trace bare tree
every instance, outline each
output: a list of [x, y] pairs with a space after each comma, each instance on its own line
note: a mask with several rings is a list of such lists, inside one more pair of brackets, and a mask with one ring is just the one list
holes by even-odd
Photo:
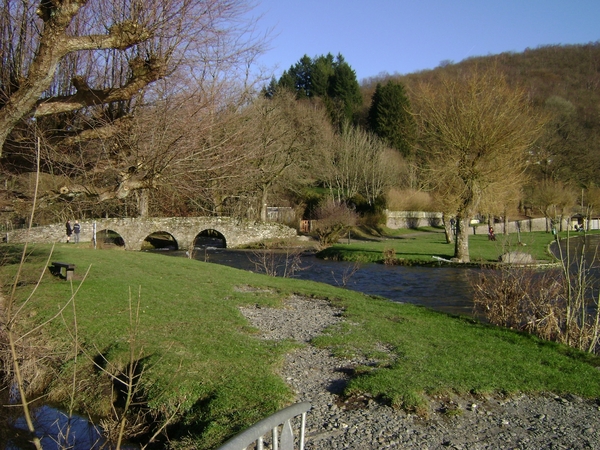
[[253, 178], [260, 197], [260, 220], [267, 221], [268, 195], [277, 183], [297, 188], [313, 178], [308, 175], [308, 169], [316, 155], [321, 153], [324, 135], [328, 130], [329, 125], [323, 109], [308, 101], [297, 101], [292, 92], [282, 91], [270, 98], [261, 98], [254, 102], [252, 112], [255, 131], [251, 139], [254, 154], [246, 171]]
[[[63, 183], [55, 194], [64, 199], [91, 198], [104, 202], [114, 199], [121, 201], [135, 191], [139, 212], [147, 211], [150, 191], [157, 188], [157, 178], [167, 176], [166, 168], [179, 161], [181, 168], [195, 157], [190, 152], [191, 134], [206, 129], [206, 111], [226, 107], [235, 88], [240, 102], [252, 86], [248, 68], [264, 42], [249, 33], [253, 20], [244, 18], [250, 8], [245, 0], [156, 0], [19, 1], [5, 0], [6, 7], [0, 19], [0, 54], [3, 63], [0, 72], [0, 146], [4, 145], [4, 170], [19, 172], [28, 171], [34, 160], [30, 135], [40, 135], [44, 138], [42, 170], [63, 178]], [[173, 83], [155, 83], [160, 79], [177, 81]], [[182, 125], [184, 113], [188, 114], [187, 124]]]
[[502, 191], [499, 187], [520, 186], [523, 182], [528, 150], [540, 134], [543, 124], [541, 120], [533, 114], [527, 97], [523, 91], [511, 88], [503, 76], [492, 69], [485, 71], [476, 71], [452, 77], [443, 74], [438, 85], [420, 84], [413, 103], [420, 130], [420, 144], [425, 163], [423, 174], [439, 195], [447, 195], [457, 200], [456, 209], [457, 235], [455, 245], [455, 259], [469, 263], [468, 234], [469, 221], [483, 200]]
[[338, 240], [347, 230], [356, 225], [358, 218], [357, 213], [348, 207], [345, 203], [341, 203], [332, 198], [328, 198], [316, 209], [315, 214], [317, 219], [316, 232], [319, 239], [319, 247], [326, 248], [336, 243]]
[[[230, 44], [234, 20], [248, 9], [242, 0], [82, 0], [26, 1], [6, 0], [1, 23], [2, 42], [0, 49], [3, 63], [0, 90], [0, 148], [17, 123], [28, 117], [39, 117], [78, 110], [86, 107], [129, 100], [151, 83], [172, 73], [185, 62], [193, 61], [196, 72], [206, 68], [196, 66], [200, 61], [207, 65], [219, 59], [226, 59], [239, 50], [239, 44], [234, 51], [224, 45]], [[224, 27], [228, 22], [231, 28]]]
[[332, 194], [336, 197], [338, 202], [359, 195], [365, 198], [368, 204], [373, 205], [376, 199], [394, 185], [400, 165], [400, 156], [385, 145], [383, 141], [375, 136], [349, 124], [345, 123], [342, 127], [341, 135], [334, 137], [333, 144], [323, 154], [323, 160], [320, 168], [321, 176], [326, 182]]
[[546, 220], [546, 231], [550, 232], [550, 222], [555, 221], [559, 223], [561, 228], [563, 222], [562, 218], [567, 209], [575, 204], [575, 195], [572, 189], [560, 182], [545, 181], [541, 181], [530, 186], [528, 193], [528, 201], [532, 204], [533, 208], [543, 214]]

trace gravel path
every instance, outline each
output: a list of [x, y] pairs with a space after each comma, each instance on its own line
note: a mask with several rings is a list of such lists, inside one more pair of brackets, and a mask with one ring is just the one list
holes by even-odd
[[288, 354], [281, 375], [297, 394], [297, 401], [309, 401], [313, 405], [307, 419], [306, 449], [384, 449], [388, 448], [411, 449], [600, 449], [600, 403], [571, 396], [561, 397], [550, 395], [532, 397], [523, 395], [509, 398], [430, 398], [430, 416], [426, 419], [366, 399], [345, 403], [339, 396], [347, 381], [350, 368], [368, 361], [346, 360], [333, 357], [330, 352], [310, 346], [310, 340], [328, 326], [342, 320], [341, 311], [331, 307], [328, 302], [294, 296], [285, 301], [285, 308], [242, 308], [242, 312], [252, 324], [263, 332], [263, 339], [293, 339], [306, 343], [305, 347]]

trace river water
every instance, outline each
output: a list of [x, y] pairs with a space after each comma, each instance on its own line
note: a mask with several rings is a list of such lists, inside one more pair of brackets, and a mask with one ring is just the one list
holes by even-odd
[[[476, 269], [448, 267], [390, 266], [381, 264], [369, 263], [362, 264], [356, 269], [354, 263], [321, 260], [312, 254], [301, 254], [300, 270], [295, 271], [294, 278], [321, 282], [387, 298], [393, 301], [417, 304], [452, 314], [471, 315], [473, 306], [469, 278]], [[196, 252], [196, 259], [229, 266], [240, 269], [260, 272], [252, 261], [257, 259], [255, 251], [222, 249], [209, 249]], [[184, 252], [167, 252], [174, 256], [184, 256]], [[281, 252], [281, 258], [285, 258], [285, 253]]]
[[[295, 272], [295, 278], [321, 282], [387, 298], [393, 301], [416, 304], [451, 314], [473, 316], [472, 290], [469, 279], [477, 273], [479, 269], [443, 266], [444, 262], [438, 267], [404, 266], [389, 266], [381, 264], [367, 263], [360, 265], [356, 271], [354, 263], [322, 260], [309, 253], [301, 255], [300, 265], [302, 269]], [[195, 255], [196, 259], [229, 266], [245, 270], [260, 272], [253, 261], [257, 259], [257, 251], [216, 248], [197, 250]], [[596, 281], [600, 280], [600, 255], [597, 255], [600, 242], [600, 235], [587, 235], [585, 240], [576, 234], [570, 241], [570, 252], [572, 256], [581, 254], [581, 245], [585, 243], [585, 256], [590, 276]], [[166, 252], [174, 256], [185, 256], [185, 252]], [[551, 248], [555, 255], [559, 257], [558, 247], [553, 244]], [[564, 254], [566, 254], [566, 240], [560, 242]], [[285, 252], [281, 252], [281, 258], [285, 258]]]

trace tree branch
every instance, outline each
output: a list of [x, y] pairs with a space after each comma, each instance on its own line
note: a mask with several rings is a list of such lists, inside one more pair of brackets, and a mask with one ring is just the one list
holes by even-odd
[[73, 84], [77, 91], [74, 95], [68, 96], [60, 96], [38, 101], [33, 117], [40, 117], [49, 115], [77, 110], [85, 107], [109, 103], [124, 100], [128, 100], [149, 84], [163, 77], [165, 73], [165, 66], [164, 61], [157, 58], [152, 57], [145, 60], [138, 58], [131, 61], [130, 66], [132, 70], [132, 77], [128, 83], [124, 86], [119, 88], [99, 89], [91, 89], [82, 77], [76, 77], [72, 80]]

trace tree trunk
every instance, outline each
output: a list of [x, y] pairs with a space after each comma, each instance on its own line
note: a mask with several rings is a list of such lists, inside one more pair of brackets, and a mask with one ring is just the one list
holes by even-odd
[[452, 228], [453, 228], [449, 218], [447, 217], [446, 213], [442, 213], [442, 220], [444, 227], [446, 242], [446, 243], [451, 244], [454, 242], [454, 237]]
[[138, 215], [138, 217], [143, 218], [147, 218], [149, 214], [149, 193], [148, 189], [141, 189], [137, 191]]
[[470, 262], [469, 250], [468, 243], [468, 228], [470, 219], [469, 216], [465, 217], [463, 213], [459, 212], [456, 218], [456, 231], [455, 252], [454, 257], [460, 262], [466, 263]]
[[268, 186], [263, 184], [262, 191], [260, 209], [260, 221], [262, 222], [266, 222], [267, 220], [267, 206], [268, 190]]

